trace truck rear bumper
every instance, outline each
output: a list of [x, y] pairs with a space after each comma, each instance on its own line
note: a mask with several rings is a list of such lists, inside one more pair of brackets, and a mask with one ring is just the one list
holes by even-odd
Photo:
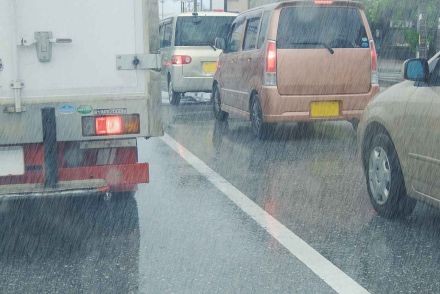
[[65, 194], [87, 194], [95, 192], [120, 191], [127, 191], [134, 190], [137, 184], [149, 182], [149, 165], [146, 163], [138, 163], [134, 164], [112, 165], [70, 168], [60, 168], [58, 173], [59, 177], [59, 182], [55, 188], [44, 187], [44, 171], [27, 172], [23, 175], [15, 176], [0, 177], [0, 199], [3, 197], [28, 195], [45, 196]]
[[108, 188], [108, 186], [105, 180], [82, 180], [78, 181], [70, 181], [60, 182], [56, 188], [48, 188], [41, 184], [18, 184], [4, 185], [0, 186], [0, 200], [7, 199], [34, 197], [57, 197], [62, 196], [83, 195], [99, 193], [105, 192]]

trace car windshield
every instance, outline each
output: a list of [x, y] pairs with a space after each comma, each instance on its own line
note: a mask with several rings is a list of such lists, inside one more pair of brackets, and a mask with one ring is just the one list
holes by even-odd
[[329, 46], [333, 48], [368, 48], [369, 44], [367, 34], [358, 9], [354, 8], [326, 7], [289, 7], [282, 9], [278, 27], [279, 27], [277, 38], [278, 48], [316, 48], [324, 46]]
[[230, 25], [235, 18], [231, 16], [183, 16], [177, 18], [176, 26], [175, 43], [176, 46], [205, 46], [214, 45], [215, 37], [226, 38]]

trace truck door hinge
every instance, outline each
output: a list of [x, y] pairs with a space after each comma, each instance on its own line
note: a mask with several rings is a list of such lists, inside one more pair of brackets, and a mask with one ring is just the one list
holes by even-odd
[[22, 47], [35, 46], [37, 55], [39, 61], [43, 63], [50, 62], [52, 58], [52, 48], [53, 44], [63, 44], [72, 43], [72, 39], [66, 38], [53, 38], [53, 33], [49, 31], [42, 32], [34, 32], [34, 40], [30, 41], [26, 40], [27, 39], [22, 38], [18, 46]]
[[160, 54], [130, 54], [126, 55], [116, 55], [116, 66], [117, 70], [151, 70], [160, 71], [161, 67], [161, 63]]

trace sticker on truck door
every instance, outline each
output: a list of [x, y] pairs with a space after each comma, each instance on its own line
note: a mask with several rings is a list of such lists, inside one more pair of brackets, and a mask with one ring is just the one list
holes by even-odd
[[74, 105], [70, 104], [63, 104], [58, 107], [58, 112], [62, 114], [71, 114], [75, 112], [76, 111], [76, 107]]
[[127, 108], [113, 108], [111, 109], [95, 109], [94, 112], [97, 115], [107, 115], [122, 114], [126, 114], [127, 112]]
[[79, 107], [78, 105], [77, 112], [84, 115], [89, 114], [93, 111], [93, 107], [89, 105], [80, 105]]

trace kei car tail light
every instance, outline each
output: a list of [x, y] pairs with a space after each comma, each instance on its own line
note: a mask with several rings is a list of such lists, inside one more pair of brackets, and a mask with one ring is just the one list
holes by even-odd
[[133, 114], [129, 115], [120, 115], [98, 116], [92, 116], [82, 117], [82, 130], [83, 136], [104, 136], [113, 135], [132, 134], [136, 134], [140, 133], [140, 120], [138, 114]]
[[371, 83], [374, 84], [379, 84], [378, 69], [377, 53], [374, 41], [372, 40], [370, 41], [371, 59]]
[[276, 42], [274, 41], [268, 41], [267, 44], [266, 52], [265, 73], [265, 85], [270, 86], [275, 86], [277, 83], [276, 73], [277, 71], [277, 55]]
[[192, 58], [190, 56], [184, 55], [173, 55], [171, 60], [172, 64], [177, 65], [190, 64], [192, 62]]
[[276, 43], [273, 41], [268, 41], [266, 52], [266, 72], [271, 73], [272, 73], [276, 72], [277, 68], [277, 58]]

